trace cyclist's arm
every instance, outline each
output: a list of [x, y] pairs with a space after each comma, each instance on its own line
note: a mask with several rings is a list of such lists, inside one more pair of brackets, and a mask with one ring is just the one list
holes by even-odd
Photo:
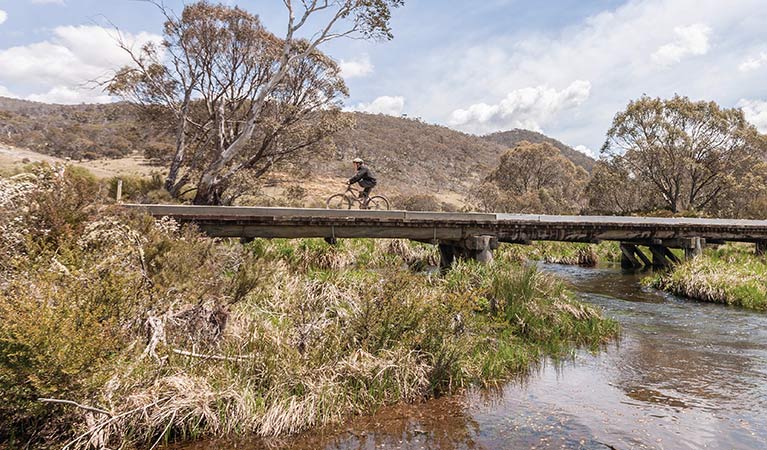
[[356, 175], [349, 179], [348, 184], [353, 184], [361, 180], [365, 175], [367, 171], [367, 169], [365, 168], [361, 168], [357, 171]]

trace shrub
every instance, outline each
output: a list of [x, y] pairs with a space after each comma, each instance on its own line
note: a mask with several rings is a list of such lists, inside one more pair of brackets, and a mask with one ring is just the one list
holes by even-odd
[[442, 211], [442, 205], [435, 196], [428, 194], [414, 194], [416, 195], [404, 196], [398, 196], [393, 199], [393, 205], [395, 209], [399, 209], [411, 211]]

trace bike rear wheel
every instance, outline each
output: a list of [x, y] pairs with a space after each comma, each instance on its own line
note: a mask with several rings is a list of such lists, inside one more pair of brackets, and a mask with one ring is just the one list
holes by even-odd
[[382, 196], [372, 196], [368, 201], [367, 205], [367, 209], [374, 210], [389, 210], [389, 200]]
[[351, 201], [346, 195], [342, 194], [335, 194], [326, 199], [326, 209], [351, 209], [352, 205]]

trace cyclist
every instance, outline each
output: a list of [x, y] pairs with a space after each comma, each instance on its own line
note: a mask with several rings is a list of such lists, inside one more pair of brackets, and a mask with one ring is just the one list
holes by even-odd
[[348, 180], [348, 184], [351, 185], [357, 182], [363, 189], [359, 195], [363, 200], [363, 208], [366, 208], [370, 197], [370, 193], [377, 183], [376, 179], [368, 166], [364, 164], [364, 161], [358, 157], [352, 160], [355, 167], [356, 173], [353, 177]]

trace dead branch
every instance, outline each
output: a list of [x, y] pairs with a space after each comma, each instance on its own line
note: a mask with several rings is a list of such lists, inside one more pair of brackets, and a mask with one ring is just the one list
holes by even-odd
[[68, 450], [75, 444], [87, 437], [102, 430], [107, 426], [115, 422], [120, 419], [139, 412], [144, 412], [148, 409], [161, 403], [169, 400], [173, 397], [165, 397], [156, 401], [125, 412], [115, 416], [109, 416], [111, 417], [95, 425], [85, 432], [70, 441], [64, 446], [62, 450]]
[[103, 414], [109, 416], [110, 418], [114, 415], [108, 411], [94, 407], [80, 404], [76, 402], [69, 400], [62, 399], [44, 398], [38, 398], [37, 400], [41, 402], [49, 403], [53, 403], [68, 404], [87, 411]]
[[221, 355], [213, 355], [201, 354], [178, 349], [173, 349], [172, 351], [177, 354], [185, 356], [207, 359], [238, 362], [245, 360], [251, 360], [255, 358], [253, 355], [242, 355], [230, 357]]

